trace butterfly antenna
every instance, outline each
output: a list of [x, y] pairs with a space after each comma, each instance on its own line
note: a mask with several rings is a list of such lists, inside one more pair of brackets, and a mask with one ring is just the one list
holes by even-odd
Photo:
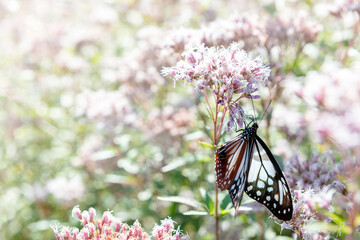
[[265, 110], [260, 120], [259, 124], [259, 126], [266, 113], [267, 112], [270, 105], [272, 101], [271, 99]]

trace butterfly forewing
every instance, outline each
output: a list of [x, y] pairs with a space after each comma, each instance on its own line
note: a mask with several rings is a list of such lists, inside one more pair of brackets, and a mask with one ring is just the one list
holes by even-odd
[[247, 195], [265, 206], [278, 218], [286, 221], [291, 219], [293, 210], [290, 190], [280, 168], [274, 158], [270, 151], [262, 140], [257, 136], [254, 142], [253, 153], [247, 177], [247, 180], [245, 188]]
[[247, 147], [247, 141], [245, 141], [241, 138], [241, 134], [233, 139], [219, 147], [215, 153], [216, 159], [215, 167], [217, 186], [222, 190], [228, 189], [230, 185], [233, 181], [237, 174], [242, 163], [244, 159], [246, 147]]

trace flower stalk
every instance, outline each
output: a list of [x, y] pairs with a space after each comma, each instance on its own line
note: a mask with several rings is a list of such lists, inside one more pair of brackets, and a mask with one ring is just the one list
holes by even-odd
[[[171, 76], [176, 81], [182, 81], [193, 84], [194, 88], [203, 93], [212, 122], [213, 130], [211, 137], [212, 144], [215, 151], [218, 147], [226, 115], [228, 111], [230, 116], [225, 130], [230, 131], [234, 126], [242, 127], [245, 115], [243, 110], [238, 101], [243, 98], [248, 98], [255, 99], [261, 96], [253, 94], [258, 91], [258, 86], [266, 83], [270, 74], [270, 68], [263, 63], [262, 59], [258, 58], [253, 59], [244, 51], [240, 49], [237, 43], [233, 43], [228, 48], [222, 47], [207, 47], [203, 44], [199, 46], [192, 46], [181, 55], [185, 58], [172, 67], [163, 68], [162, 73], [165, 76]], [[219, 223], [220, 219], [218, 205], [218, 188], [215, 180], [215, 204], [214, 211], [216, 240], [220, 240], [220, 232]], [[213, 103], [209, 100], [208, 93], [211, 91]], [[203, 118], [205, 125], [207, 120]]]

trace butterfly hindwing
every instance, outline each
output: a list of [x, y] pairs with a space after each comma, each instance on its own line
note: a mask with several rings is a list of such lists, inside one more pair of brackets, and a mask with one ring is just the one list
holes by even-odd
[[236, 216], [242, 200], [242, 198], [246, 184], [246, 182], [248, 174], [250, 162], [254, 142], [253, 141], [247, 143], [247, 147], [240, 165], [232, 182], [228, 189], [229, 190], [229, 194], [236, 212], [235, 211], [235, 216]]
[[253, 152], [246, 182], [245, 191], [249, 197], [264, 205], [278, 218], [286, 221], [291, 219], [293, 210], [290, 190], [280, 168], [277, 163], [272, 154], [264, 142], [256, 135], [256, 139], [253, 146]]

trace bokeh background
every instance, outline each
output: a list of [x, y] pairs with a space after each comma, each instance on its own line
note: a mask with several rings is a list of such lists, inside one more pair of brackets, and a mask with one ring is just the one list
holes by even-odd
[[[293, 191], [298, 191], [295, 198], [299, 208], [297, 222], [285, 225], [274, 219], [269, 219], [269, 212], [257, 205], [235, 219], [230, 213], [223, 216], [221, 222], [221, 239], [293, 239], [294, 229], [304, 232], [303, 239], [359, 239], [360, 180], [359, 175], [360, 127], [360, 58], [359, 47], [360, 1], [270, 0], [257, 1], [219, 0], [103, 0], [7, 0], [0, 3], [0, 239], [56, 239], [49, 225], [59, 222], [65, 225], [80, 226], [71, 216], [71, 209], [78, 204], [82, 210], [93, 206], [98, 212], [113, 210], [114, 215], [131, 224], [137, 219], [148, 232], [158, 222], [170, 215], [192, 239], [214, 239], [214, 219], [207, 215], [197, 215], [195, 204], [184, 204], [184, 199], [193, 199], [204, 204], [204, 208], [211, 212], [215, 178], [214, 173], [213, 150], [203, 143], [210, 142], [207, 134], [211, 126], [202, 97], [187, 84], [176, 83], [160, 74], [162, 67], [174, 66], [188, 45], [202, 43], [208, 46], [229, 46], [233, 41], [254, 56], [260, 55], [273, 71], [268, 84], [260, 90], [261, 98], [254, 101], [257, 116], [261, 116], [270, 98], [274, 100], [260, 127], [259, 134], [269, 145], [284, 170]], [[240, 104], [252, 114], [251, 102], [244, 101]], [[229, 133], [222, 141], [229, 139], [236, 133]], [[226, 204], [226, 192], [219, 194]], [[169, 201], [169, 196], [180, 196], [174, 201]]]

